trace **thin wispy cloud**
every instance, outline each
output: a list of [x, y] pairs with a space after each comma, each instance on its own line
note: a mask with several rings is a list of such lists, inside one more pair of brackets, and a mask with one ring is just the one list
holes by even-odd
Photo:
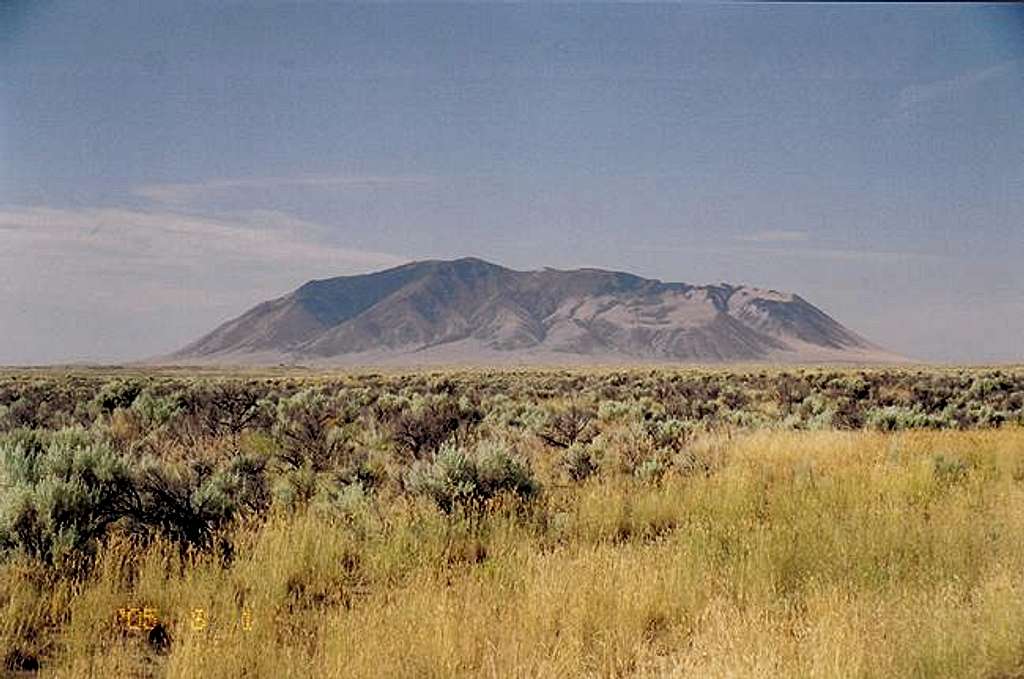
[[[147, 211], [116, 208], [59, 209], [47, 207], [29, 206], [0, 208], [0, 228], [6, 233], [0, 243], [0, 265], [11, 271], [23, 270], [24, 280], [38, 280], [52, 265], [58, 267], [62, 275], [120, 275], [119, 289], [129, 298], [138, 285], [149, 285], [155, 280], [172, 289], [182, 286], [192, 291], [194, 287], [186, 282], [218, 275], [229, 279], [233, 271], [264, 271], [255, 284], [262, 293], [286, 292], [286, 286], [316, 275], [324, 276], [360, 272], [398, 264], [408, 260], [393, 254], [343, 247], [324, 238], [326, 228], [276, 211], [258, 211], [207, 216], [167, 211]], [[192, 300], [200, 306], [211, 298], [196, 294]]]
[[304, 188], [331, 190], [361, 190], [425, 186], [433, 182], [432, 178], [424, 176], [393, 176], [308, 175], [304, 176], [280, 177], [219, 178], [201, 182], [145, 184], [131, 190], [134, 195], [159, 203], [172, 204], [188, 204], [200, 199], [257, 191]]
[[[836, 260], [856, 262], [891, 263], [900, 263], [910, 261], [945, 261], [947, 257], [930, 253], [847, 249], [811, 248], [788, 249], [773, 251], [772, 257], [787, 257], [820, 260]], [[748, 251], [748, 254], [764, 254], [759, 252]]]
[[[409, 261], [400, 255], [343, 246], [330, 238], [330, 228], [271, 210], [210, 214], [198, 214], [173, 210], [142, 210], [108, 207], [72, 209], [37, 206], [0, 206], [0, 276], [5, 294], [0, 297], [0, 318], [5, 318], [9, 352], [16, 356], [29, 356], [45, 345], [67, 357], [77, 355], [60, 339], [69, 333], [87, 331], [98, 340], [81, 355], [139, 357], [167, 351], [262, 300], [282, 295], [309, 279], [368, 272]], [[43, 319], [25, 314], [25, 308], [48, 309]], [[34, 347], [27, 344], [31, 337], [44, 338]]]
[[[67, 358], [77, 355], [139, 357], [167, 351], [262, 300], [282, 295], [309, 279], [367, 272], [403, 263], [408, 259], [394, 254], [342, 246], [331, 238], [331, 229], [279, 211], [266, 210], [208, 214], [171, 210], [142, 210], [108, 207], [72, 209], [40, 206], [0, 206], [0, 278], [5, 293], [0, 298], [0, 318], [4, 318], [10, 354], [29, 357], [42, 346]], [[97, 341], [78, 354], [61, 339], [74, 332], [88, 332]], [[25, 309], [46, 310], [43, 317], [27, 315]]]
[[769, 251], [764, 248], [749, 246], [712, 246], [692, 245], [684, 248], [661, 247], [657, 248], [637, 247], [629, 248], [634, 252], [662, 252], [677, 251], [681, 253], [700, 253], [734, 258], [739, 257], [760, 259], [766, 257], [766, 253], [770, 253], [771, 259], [776, 260], [788, 258], [821, 261], [837, 261], [882, 264], [900, 264], [912, 261], [927, 261], [940, 262], [950, 260], [947, 256], [921, 252], [801, 247], [774, 248]]
[[799, 230], [767, 230], [744, 234], [736, 237], [735, 240], [747, 242], [764, 243], [787, 242], [798, 242], [810, 240], [807, 232]]
[[965, 72], [947, 79], [911, 85], [902, 89], [897, 96], [896, 109], [898, 114], [906, 114], [932, 102], [947, 100], [968, 92], [981, 84], [1020, 72], [1024, 64], [1021, 60], [1011, 60], [989, 67]]
[[258, 211], [215, 216], [206, 216], [168, 211], [150, 211], [110, 208], [63, 209], [33, 206], [28, 207], [0, 209], [0, 229], [7, 231], [1, 257], [6, 253], [20, 257], [67, 252], [76, 256], [101, 256], [179, 261], [198, 266], [218, 264], [226, 257], [271, 263], [288, 262], [311, 265], [329, 262], [361, 266], [373, 266], [405, 261], [395, 255], [344, 248], [310, 238], [311, 234], [323, 233], [323, 227], [274, 211]]

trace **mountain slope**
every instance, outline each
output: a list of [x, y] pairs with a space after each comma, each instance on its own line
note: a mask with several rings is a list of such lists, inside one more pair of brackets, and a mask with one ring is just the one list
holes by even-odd
[[271, 362], [356, 363], [647, 361], [653, 362], [800, 361], [872, 362], [898, 359], [852, 332], [797, 295], [734, 285], [701, 286], [668, 283], [600, 269], [516, 271], [473, 258], [455, 260], [415, 262], [376, 273], [313, 281], [280, 298], [262, 303], [167, 358], [174, 362], [267, 363]]

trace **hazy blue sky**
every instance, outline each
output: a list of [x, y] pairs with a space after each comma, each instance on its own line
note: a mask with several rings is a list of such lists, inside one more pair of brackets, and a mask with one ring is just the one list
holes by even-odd
[[690, 283], [735, 282], [794, 290], [877, 343], [923, 360], [1024, 361], [1024, 8], [1011, 6], [790, 4], [372, 4], [267, 1], [5, 1], [0, 12], [0, 363], [133, 359], [171, 350], [263, 299], [283, 294], [309, 278], [367, 271], [413, 259], [476, 255], [516, 268], [599, 266]]

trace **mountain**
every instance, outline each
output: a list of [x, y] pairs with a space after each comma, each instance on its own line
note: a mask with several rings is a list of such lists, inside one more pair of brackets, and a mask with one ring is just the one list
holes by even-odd
[[163, 360], [176, 363], [262, 363], [343, 364], [691, 362], [872, 362], [900, 360], [852, 332], [798, 295], [729, 284], [702, 286], [662, 282], [625, 273], [597, 269], [516, 271], [472, 257], [448, 261], [421, 261], [370, 274], [311, 281], [287, 295], [260, 304]]

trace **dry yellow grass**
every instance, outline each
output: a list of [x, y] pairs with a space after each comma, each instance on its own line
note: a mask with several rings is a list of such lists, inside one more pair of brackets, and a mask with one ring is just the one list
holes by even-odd
[[[93, 574], [83, 583], [39, 581], [39, 574], [14, 564], [3, 567], [0, 642], [39, 628], [51, 639], [54, 662], [43, 671], [57, 676], [282, 677], [650, 677], [1011, 677], [1024, 675], [1024, 429], [902, 433], [760, 432], [726, 441], [709, 441], [701, 454], [716, 459], [711, 475], [668, 476], [658, 486], [614, 479], [549, 490], [533, 510], [498, 509], [481, 519], [450, 520], [426, 506], [395, 498], [347, 521], [309, 514], [275, 517], [258, 526], [236, 528], [234, 557], [182, 555], [165, 543], [140, 549], [123, 540], [110, 544]], [[143, 633], [118, 627], [115, 611], [126, 606], [151, 607], [173, 639], [166, 654], [155, 653]]]

